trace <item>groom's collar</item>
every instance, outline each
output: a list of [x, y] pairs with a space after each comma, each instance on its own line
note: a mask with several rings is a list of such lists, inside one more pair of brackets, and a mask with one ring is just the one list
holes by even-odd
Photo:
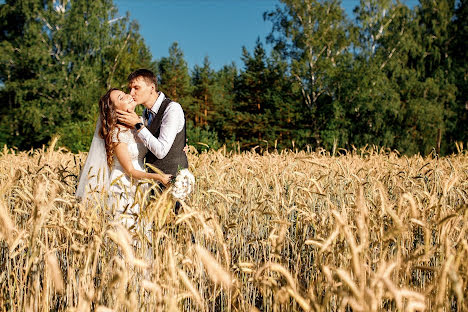
[[154, 114], [158, 114], [157, 113], [161, 105], [165, 98], [165, 96], [163, 92], [160, 91], [158, 92], [159, 94], [156, 100], [156, 101], [152, 107], [151, 110]]

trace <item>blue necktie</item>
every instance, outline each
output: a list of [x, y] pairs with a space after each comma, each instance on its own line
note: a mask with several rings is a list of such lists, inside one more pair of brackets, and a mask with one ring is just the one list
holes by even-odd
[[146, 115], [147, 125], [150, 125], [153, 119], [153, 114], [150, 110], [146, 109]]

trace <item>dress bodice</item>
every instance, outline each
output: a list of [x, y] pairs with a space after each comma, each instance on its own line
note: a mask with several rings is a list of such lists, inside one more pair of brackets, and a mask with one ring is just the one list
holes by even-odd
[[[138, 138], [136, 130], [125, 128], [126, 129], [121, 128], [119, 129], [115, 129], [113, 134], [112, 141], [116, 143], [126, 143], [127, 145], [128, 153], [133, 165], [134, 169], [141, 171], [145, 171], [144, 166], [144, 159], [147, 149], [144, 145], [142, 141]], [[115, 184], [111, 186], [111, 190], [115, 192], [120, 192], [119, 188], [123, 186], [129, 187], [133, 187], [132, 179], [126, 174], [124, 169], [120, 163], [116, 155], [114, 153], [113, 164], [110, 175], [110, 180], [111, 184], [116, 179], [118, 179], [118, 183], [113, 183]]]
[[[112, 141], [116, 143], [126, 143], [127, 145], [129, 156], [133, 163], [138, 162], [138, 163], [142, 162], [148, 149], [144, 145], [142, 141], [138, 138], [136, 130], [132, 129], [124, 129], [115, 129], [113, 134]], [[121, 167], [120, 163], [114, 154], [114, 167]]]

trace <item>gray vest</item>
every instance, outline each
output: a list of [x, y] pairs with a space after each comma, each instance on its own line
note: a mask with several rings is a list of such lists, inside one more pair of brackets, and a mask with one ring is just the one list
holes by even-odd
[[[186, 144], [186, 127], [184, 121], [184, 127], [176, 136], [174, 141], [167, 155], [162, 159], [158, 159], [154, 154], [149, 151], [146, 155], [146, 162], [158, 168], [167, 174], [176, 175], [179, 169], [188, 168], [188, 162], [186, 154], [183, 150]], [[156, 138], [159, 137], [161, 125], [164, 113], [168, 105], [173, 101], [168, 98], [164, 99], [156, 115], [151, 110], [149, 113], [154, 115], [150, 125], [147, 126], [148, 129]], [[152, 172], [151, 168], [147, 169]]]

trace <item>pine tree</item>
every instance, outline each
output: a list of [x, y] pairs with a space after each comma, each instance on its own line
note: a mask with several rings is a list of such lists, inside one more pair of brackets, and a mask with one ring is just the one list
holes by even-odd
[[302, 146], [307, 144], [301, 134], [301, 121], [303, 114], [301, 106], [295, 104], [301, 100], [293, 91], [293, 86], [296, 86], [296, 94], [298, 94], [299, 88], [287, 74], [287, 63], [281, 59], [281, 55], [273, 50], [273, 57], [268, 57], [261, 41], [257, 41], [252, 55], [244, 47], [243, 56], [244, 68], [235, 80], [234, 91], [235, 96], [233, 110], [225, 128], [234, 135], [233, 139], [240, 142], [243, 148], [251, 148], [257, 146], [272, 146], [276, 145], [282, 147], [291, 147], [291, 142], [296, 140], [296, 136], [300, 137]]
[[450, 72], [451, 76], [451, 80], [455, 85], [457, 89], [456, 94], [456, 100], [453, 109], [454, 113], [454, 118], [449, 119], [445, 138], [451, 145], [448, 151], [455, 151], [454, 142], [461, 142], [468, 143], [468, 81], [467, 77], [468, 69], [468, 0], [458, 0], [454, 12], [450, 29], [451, 35], [449, 45], [449, 54], [451, 62], [451, 67]]
[[243, 55], [242, 59], [244, 63], [244, 69], [239, 75], [236, 80], [235, 89], [235, 95], [236, 111], [234, 116], [236, 123], [235, 129], [236, 139], [242, 142], [245, 147], [251, 147], [257, 145], [260, 141], [264, 139], [264, 132], [268, 125], [268, 119], [265, 113], [265, 92], [270, 87], [266, 85], [266, 53], [259, 39], [257, 39], [256, 45], [252, 56], [244, 46], [243, 51]]
[[233, 122], [233, 117], [235, 114], [235, 106], [234, 102], [235, 98], [235, 83], [238, 75], [238, 71], [234, 63], [223, 66], [222, 69], [215, 73], [214, 85], [212, 89], [213, 91], [214, 105], [213, 116], [210, 125], [220, 139], [225, 142], [233, 140], [233, 130], [235, 130], [235, 126]]
[[268, 125], [264, 133], [264, 138], [268, 143], [271, 148], [275, 146], [280, 149], [293, 147], [304, 148], [310, 144], [310, 139], [313, 133], [307, 123], [310, 118], [310, 110], [305, 109], [302, 100], [300, 84], [292, 77], [288, 73], [288, 66], [287, 61], [283, 60], [280, 54], [273, 50], [272, 53], [266, 60], [266, 84], [268, 87], [265, 91], [265, 112], [268, 117]]
[[186, 113], [186, 117], [188, 121], [187, 135], [189, 140], [189, 144], [196, 146], [200, 150], [204, 150], [208, 148], [212, 148], [216, 149], [220, 147], [217, 133], [214, 129], [214, 122], [217, 109], [216, 102], [219, 90], [216, 84], [216, 75], [215, 71], [211, 69], [208, 57], [204, 58], [203, 66], [195, 65], [192, 74], [192, 102], [187, 106]]
[[214, 110], [214, 85], [215, 73], [210, 67], [209, 59], [205, 56], [203, 66], [195, 65], [192, 75], [193, 95], [193, 102], [191, 114], [196, 126], [207, 126], [211, 123]]
[[184, 58], [183, 52], [179, 47], [178, 43], [174, 42], [169, 49], [169, 57], [162, 57], [157, 63], [160, 87], [158, 88], [161, 90], [169, 97], [173, 100], [179, 102], [185, 110], [186, 104], [191, 102], [191, 96], [192, 88], [187, 64]]

